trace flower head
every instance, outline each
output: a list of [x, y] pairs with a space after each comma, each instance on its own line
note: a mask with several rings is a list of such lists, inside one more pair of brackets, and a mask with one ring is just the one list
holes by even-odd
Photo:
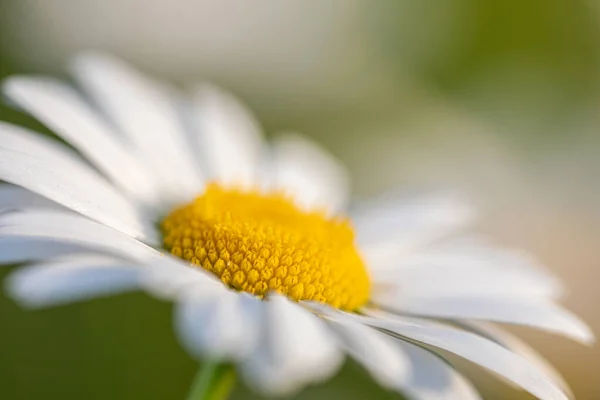
[[567, 387], [551, 367], [518, 339], [482, 321], [525, 325], [557, 333], [588, 344], [594, 338], [587, 327], [555, 302], [560, 293], [560, 283], [525, 257], [480, 240], [445, 238], [468, 223], [471, 210], [456, 197], [386, 198], [348, 210], [348, 179], [342, 166], [310, 141], [297, 135], [286, 135], [269, 145], [263, 141], [258, 123], [234, 97], [210, 85], [201, 85], [189, 100], [110, 56], [87, 54], [74, 61], [74, 74], [89, 100], [69, 86], [48, 78], [15, 77], [5, 81], [4, 94], [49, 127], [71, 147], [14, 125], [0, 123], [0, 179], [8, 182], [0, 187], [0, 262], [30, 262], [7, 279], [6, 290], [21, 303], [34, 308], [138, 289], [175, 301], [176, 329], [183, 345], [193, 356], [234, 362], [249, 384], [268, 394], [285, 394], [329, 377], [338, 370], [345, 353], [354, 358], [381, 384], [416, 399], [476, 399], [479, 395], [465, 378], [432, 353], [443, 349], [480, 365], [542, 399], [566, 399]]

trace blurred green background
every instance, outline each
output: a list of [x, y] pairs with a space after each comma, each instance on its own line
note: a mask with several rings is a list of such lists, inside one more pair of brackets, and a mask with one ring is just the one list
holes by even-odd
[[[573, 292], [565, 303], [600, 332], [598, 283], [600, 279], [600, 161], [600, 5], [580, 0], [379, 0], [278, 1], [208, 0], [120, 0], [0, 0], [0, 77], [15, 73], [42, 73], [65, 77], [68, 57], [81, 49], [94, 48], [112, 51], [145, 70], [183, 86], [207, 78], [235, 92], [256, 111], [268, 135], [287, 130], [299, 131], [316, 139], [350, 167], [358, 196], [372, 195], [396, 186], [455, 186], [470, 194], [483, 211], [478, 231], [494, 235], [501, 243], [527, 248], [565, 280]], [[179, 346], [172, 333], [170, 305], [140, 294], [130, 294], [32, 313], [21, 309], [4, 297], [0, 298], [0, 399], [183, 399], [197, 366]], [[579, 399], [600, 399], [597, 372], [600, 368], [600, 353], [560, 339], [521, 329], [517, 330], [563, 371]], [[400, 398], [377, 387], [356, 364], [348, 363], [336, 379], [298, 394], [297, 399], [373, 399]], [[462, 363], [487, 399], [529, 398]], [[44, 130], [35, 120], [1, 105], [0, 118]], [[257, 398], [242, 386], [233, 394], [236, 399]], [[12, 268], [0, 269], [3, 278]]]

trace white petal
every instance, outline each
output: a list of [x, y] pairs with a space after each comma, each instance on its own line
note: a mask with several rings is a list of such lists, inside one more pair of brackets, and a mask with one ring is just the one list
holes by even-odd
[[518, 250], [507, 248], [491, 243], [483, 237], [459, 237], [451, 240], [445, 240], [428, 247], [426, 251], [416, 253], [393, 261], [394, 269], [378, 271], [384, 279], [398, 272], [402, 273], [406, 270], [415, 271], [427, 270], [427, 274], [431, 274], [445, 271], [449, 269], [455, 274], [466, 274], [475, 273], [479, 270], [524, 274], [528, 279], [537, 280], [553, 286], [560, 286], [560, 281], [544, 268], [530, 255]]
[[0, 184], [0, 210], [13, 209], [35, 208], [56, 209], [61, 209], [61, 206], [54, 202], [46, 198], [21, 187], [9, 184]]
[[50, 159], [54, 162], [69, 166], [78, 169], [85, 167], [84, 162], [79, 155], [66, 146], [59, 142], [36, 132], [30, 130], [26, 128], [0, 121], [0, 146], [4, 148], [19, 151], [39, 157]]
[[157, 194], [152, 179], [143, 163], [131, 156], [131, 151], [111, 129], [80, 97], [73, 89], [52, 79], [42, 78], [13, 77], [7, 80], [4, 85], [4, 91], [6, 95], [37, 118], [79, 151], [123, 190], [139, 199], [151, 202], [156, 201]]
[[252, 188], [258, 183], [258, 171], [263, 148], [262, 133], [257, 121], [245, 107], [230, 94], [208, 84], [204, 84], [195, 91], [193, 101], [194, 112], [192, 116], [196, 131], [196, 143], [204, 156], [210, 177], [223, 184]]
[[123, 257], [130, 260], [144, 261], [165, 256], [145, 244], [119, 231], [73, 213], [57, 211], [30, 210], [0, 214], [0, 240], [11, 238], [36, 239], [55, 243], [60, 242], [69, 245], [81, 246], [93, 251], [100, 251]]
[[389, 314], [380, 312], [370, 312], [371, 317], [364, 317], [350, 314], [346, 316], [359, 322], [390, 331], [403, 337], [453, 353], [473, 362], [498, 374], [542, 400], [567, 400], [567, 397], [555, 382], [523, 357], [508, 350], [496, 343], [478, 335], [428, 321], [414, 318], [399, 318]]
[[484, 320], [502, 323], [517, 324], [544, 330], [563, 335], [577, 341], [587, 344], [593, 343], [594, 336], [589, 327], [573, 314], [558, 305], [548, 301], [533, 299], [507, 299], [476, 297], [456, 297], [403, 298], [400, 302], [388, 303], [384, 301], [376, 304], [387, 307], [396, 311], [415, 315], [448, 319], [470, 320]]
[[475, 400], [480, 399], [478, 392], [468, 380], [467, 380], [444, 360], [428, 351], [415, 345], [402, 341], [400, 345], [408, 355], [412, 364], [413, 368], [411, 379], [407, 384], [405, 390], [405, 395], [409, 398], [416, 400], [426, 399], [431, 400]]
[[176, 203], [189, 200], [202, 191], [204, 183], [187, 140], [187, 136], [179, 119], [174, 101], [165, 88], [119, 60], [105, 54], [81, 54], [74, 62], [73, 69], [76, 77], [123, 133], [139, 151], [139, 156], [153, 168], [153, 172], [160, 182], [162, 195], [168, 196], [167, 200]]
[[87, 247], [73, 243], [65, 243], [59, 240], [54, 240], [46, 238], [24, 237], [0, 237], [0, 265], [7, 265], [21, 263], [28, 261], [40, 260], [62, 256], [68, 254], [85, 252]]
[[408, 270], [400, 269], [387, 276], [378, 276], [374, 278], [373, 297], [374, 302], [382, 302], [400, 304], [407, 298], [445, 297], [460, 296], [497, 297], [512, 298], [516, 297], [557, 298], [562, 292], [562, 285], [555, 279], [540, 280], [535, 276], [517, 271], [480, 268], [463, 268], [459, 266], [448, 265], [446, 270], [440, 269], [423, 268], [422, 270], [412, 269]]
[[231, 361], [240, 360], [253, 350], [258, 338], [259, 326], [259, 307], [264, 306], [259, 299], [246, 294], [232, 291], [221, 285], [205, 285], [197, 287], [190, 287], [178, 300], [175, 317], [177, 332], [180, 340], [189, 353], [200, 359], [212, 359], [224, 361]]
[[375, 289], [375, 295], [391, 296], [395, 290], [395, 297], [399, 303], [402, 297], [416, 296], [421, 297], [460, 296], [557, 298], [563, 293], [563, 287], [560, 280], [542, 268], [530, 257], [515, 251], [488, 245], [479, 241], [454, 240], [450, 243], [443, 243], [429, 248], [425, 251], [404, 257], [390, 262], [395, 268], [381, 269], [373, 271], [372, 276], [376, 287], [380, 286], [381, 290], [379, 295]]
[[470, 383], [443, 360], [430, 352], [396, 338], [391, 337], [368, 326], [352, 320], [335, 310], [318, 305], [316, 309], [325, 312], [333, 328], [341, 337], [349, 353], [362, 364], [381, 385], [399, 391], [409, 398], [415, 399], [448, 400], [456, 399], [467, 400], [480, 398], [475, 389]]
[[93, 256], [80, 256], [61, 260], [57, 260], [20, 268], [10, 275], [4, 283], [8, 294], [23, 305], [34, 308], [51, 306], [79, 301], [101, 296], [108, 296], [135, 289], [139, 286], [139, 268], [129, 263], [112, 258]]
[[100, 176], [59, 145], [18, 127], [0, 123], [0, 179], [23, 187], [50, 199], [66, 207], [134, 236], [150, 240], [154, 231], [151, 221], [145, 221], [141, 215], [141, 210], [122, 196]]
[[[365, 325], [341, 317], [331, 318], [328, 322], [338, 338], [342, 347], [355, 359], [364, 366], [378, 383], [387, 388], [399, 390], [404, 388], [411, 374], [411, 368], [409, 357], [398, 344], [398, 340], [393, 338]], [[335, 310], [330, 310], [334, 314]]]
[[204, 284], [223, 284], [210, 274], [201, 269], [193, 267], [179, 259], [162, 253], [127, 235], [76, 214], [57, 211], [28, 210], [27, 211], [8, 213], [0, 215], [0, 251], [5, 240], [18, 246], [18, 254], [12, 254], [12, 258], [19, 257], [27, 257], [26, 246], [32, 243], [31, 256], [37, 258], [49, 253], [63, 254], [72, 250], [99, 253], [106, 253], [143, 264], [144, 271], [140, 283], [145, 289], [154, 295], [163, 298], [173, 298], [189, 286]]
[[557, 370], [545, 359], [529, 345], [517, 337], [489, 323], [481, 322], [464, 322], [460, 324], [465, 326], [470, 330], [482, 336], [488, 337], [500, 344], [504, 347], [524, 357], [541, 371], [560, 385], [564, 392], [572, 397], [571, 390], [567, 383]]
[[190, 288], [200, 288], [204, 291], [213, 292], [215, 286], [223, 287], [223, 282], [219, 280], [216, 276], [201, 268], [193, 266], [186, 262], [173, 256], [153, 251], [153, 255], [145, 263], [145, 269], [142, 285], [155, 296], [167, 299], [175, 298]]
[[334, 374], [340, 366], [343, 358], [338, 348], [334, 337], [324, 322], [300, 306], [279, 295], [270, 295], [263, 309], [261, 325], [263, 330], [259, 337], [259, 344], [255, 350], [241, 366], [241, 370], [247, 382], [262, 392], [271, 395], [285, 395], [297, 391], [307, 384], [326, 380]]
[[275, 141], [273, 147], [274, 157], [272, 169], [275, 176], [275, 188], [279, 189], [290, 195], [305, 209], [323, 209], [332, 213], [344, 209], [347, 205], [349, 194], [349, 178], [347, 172], [341, 163], [328, 154], [316, 144], [304, 137], [294, 134], [286, 134]]
[[469, 205], [457, 196], [444, 195], [418, 198], [414, 197], [403, 201], [397, 198], [385, 199], [367, 204], [352, 213], [352, 218], [356, 228], [358, 244], [371, 270], [395, 268], [395, 265], [390, 265], [390, 260], [396, 260], [400, 257], [427, 245], [464, 226], [472, 219], [473, 213]]
[[6, 181], [21, 186], [46, 197], [70, 209], [129, 235], [150, 242], [155, 242], [157, 238], [155, 230], [149, 222], [138, 217], [135, 207], [122, 198], [108, 186], [104, 186], [101, 181], [86, 178], [86, 174], [64, 168], [40, 158], [17, 152], [0, 148], [0, 177]]

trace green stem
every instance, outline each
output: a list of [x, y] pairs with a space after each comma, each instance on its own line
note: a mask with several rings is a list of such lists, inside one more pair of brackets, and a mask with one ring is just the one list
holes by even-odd
[[218, 363], [210, 361], [206, 361], [200, 368], [195, 377], [186, 400], [225, 400], [228, 396], [233, 388], [235, 383], [235, 372], [232, 366]]

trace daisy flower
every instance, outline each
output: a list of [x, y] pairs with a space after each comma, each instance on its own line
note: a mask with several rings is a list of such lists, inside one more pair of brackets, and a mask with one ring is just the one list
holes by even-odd
[[570, 392], [555, 370], [523, 342], [498, 328], [493, 323], [519, 324], [548, 331], [588, 344], [594, 339], [586, 325], [557, 304], [561, 284], [526, 257], [478, 239], [447, 237], [470, 221], [471, 211], [459, 198], [445, 195], [401, 198], [390, 196], [348, 208], [348, 179], [344, 167], [307, 139], [289, 133], [267, 145], [253, 116], [233, 96], [207, 84], [200, 85], [187, 97], [113, 58], [99, 53], [78, 56], [71, 65], [80, 90], [46, 77], [11, 77], [4, 83], [3, 92], [10, 102], [30, 113], [67, 144], [8, 123], [0, 123], [0, 198], [0, 263], [28, 263], [8, 277], [5, 290], [25, 307], [49, 306], [139, 289], [175, 302], [175, 329], [183, 346], [197, 359], [233, 364], [249, 385], [267, 395], [286, 395], [334, 375], [347, 355], [358, 361], [378, 383], [413, 399], [478, 399], [478, 393], [469, 382], [436, 353], [451, 353], [475, 363], [541, 399], [567, 399]]

